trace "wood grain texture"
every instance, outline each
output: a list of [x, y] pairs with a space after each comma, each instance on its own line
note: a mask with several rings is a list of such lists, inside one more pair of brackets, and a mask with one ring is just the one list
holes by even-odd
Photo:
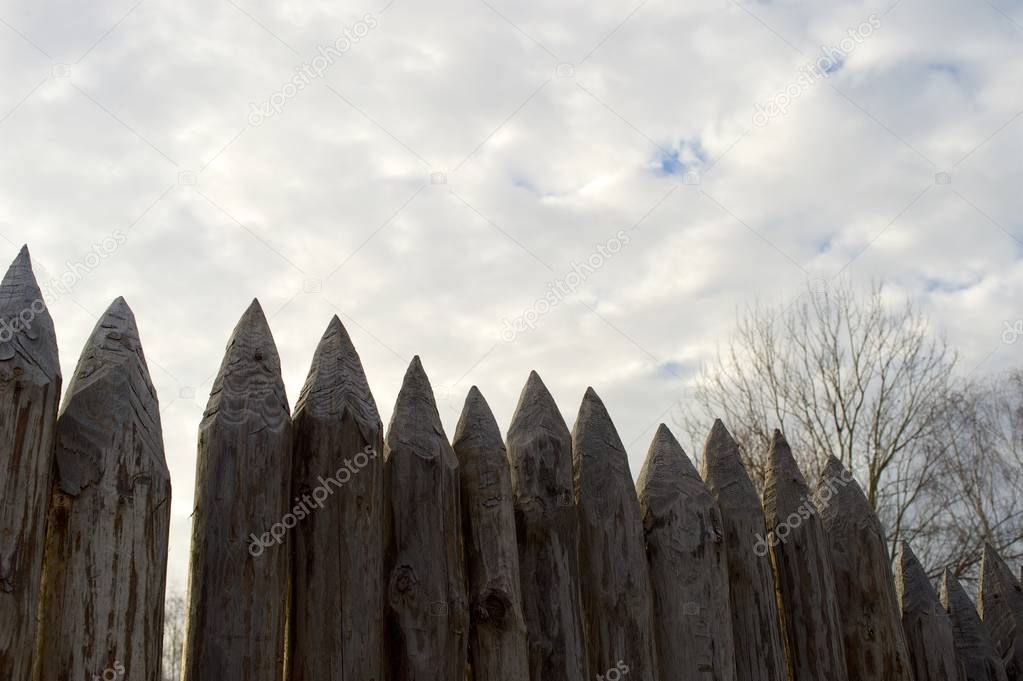
[[293, 423], [295, 440], [292, 492], [300, 518], [293, 537], [293, 598], [290, 619], [290, 681], [381, 681], [383, 672], [383, 580], [384, 526], [383, 427], [358, 354], [339, 319], [333, 317], [314, 354], [309, 374], [295, 407]]
[[884, 530], [858, 483], [837, 458], [831, 457], [827, 463], [815, 494], [829, 547], [849, 681], [912, 681], [911, 668]]
[[946, 569], [942, 577], [940, 592], [940, 600], [952, 624], [956, 654], [963, 671], [965, 681], [1008, 681], [1003, 661], [998, 654], [987, 630], [981, 620], [974, 604], [960, 583], [950, 570]]
[[407, 370], [388, 429], [385, 445], [388, 537], [386, 547], [387, 600], [386, 659], [391, 681], [460, 681], [466, 673], [469, 624], [464, 574], [458, 461], [442, 427], [433, 392], [418, 356], [414, 358]]
[[587, 645], [591, 672], [602, 675], [622, 663], [628, 666], [630, 681], [656, 681], [658, 676], [653, 628], [653, 601], [645, 549], [643, 525], [636, 491], [624, 446], [603, 404], [593, 389], [587, 388], [572, 433], [574, 490], [580, 519], [580, 578]]
[[986, 543], [983, 555], [981, 570], [981, 583], [979, 601], [981, 617], [1002, 660], [1008, 677], [1010, 681], [1023, 680], [1023, 590], [1008, 566], [994, 548]]
[[145, 360], [133, 314], [122, 298], [116, 299], [101, 317], [85, 346], [70, 384], [56, 425], [56, 469], [45, 556], [38, 681], [88, 679], [121, 665], [127, 678], [149, 681], [161, 680], [163, 619], [171, 498], [171, 485], [164, 452], [158, 402]]
[[961, 681], [964, 675], [957, 659], [952, 623], [945, 611], [934, 588], [908, 543], [902, 542], [896, 560], [896, 586], [902, 614], [902, 620], [915, 681]]
[[521, 595], [520, 576], [510, 469], [498, 425], [483, 395], [474, 385], [469, 391], [454, 436], [453, 447], [459, 462], [462, 516], [470, 621], [469, 649], [473, 681], [529, 681], [529, 658]]
[[766, 541], [767, 529], [759, 496], [742, 462], [737, 444], [720, 420], [716, 420], [706, 443], [702, 463], [703, 476], [721, 511], [729, 578], [730, 611], [735, 649], [736, 675], [738, 681], [787, 681], [789, 676], [784, 655], [777, 602], [775, 596], [775, 582]]
[[0, 450], [0, 679], [29, 679], [33, 661], [47, 518], [52, 474], [54, 432], [62, 380], [53, 323], [33, 273], [27, 247], [23, 247], [0, 283]]
[[723, 522], [716, 500], [679, 444], [665, 425], [661, 423], [651, 444], [637, 484], [652, 588], [654, 624], [661, 681], [689, 681], [696, 678], [714, 681], [735, 681], [735, 669], [733, 636], [730, 618], [722, 615], [731, 611]]
[[842, 681], [847, 678], [847, 672], [841, 624], [829, 549], [817, 508], [809, 495], [809, 489], [784, 437], [776, 430], [773, 436], [769, 457], [770, 461], [763, 501], [772, 561], [775, 571], [776, 583], [787, 657], [794, 681]]
[[589, 681], [590, 675], [586, 648], [579, 582], [579, 524], [573, 492], [571, 435], [551, 394], [534, 370], [522, 391], [507, 434], [507, 448], [511, 468], [524, 613], [528, 632], [530, 681]]
[[277, 349], [259, 302], [253, 300], [232, 333], [199, 430], [186, 634], [182, 666], [182, 681], [207, 681], [218, 679], [237, 681], [282, 681], [284, 674], [287, 606], [289, 599], [290, 532], [278, 532], [276, 539], [268, 533], [289, 513], [292, 429]]

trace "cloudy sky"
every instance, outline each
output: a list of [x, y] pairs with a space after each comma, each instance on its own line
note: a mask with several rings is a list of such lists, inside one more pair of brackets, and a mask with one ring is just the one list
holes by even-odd
[[1023, 294], [1020, 151], [1023, 147], [1023, 4], [1017, 0], [895, 0], [831, 3], [731, 0], [690, 3], [637, 0], [543, 2], [494, 0], [304, 2], [123, 0], [83, 3], [58, 0], [0, 0], [0, 257], [10, 261], [27, 241], [40, 279], [69, 283], [52, 302], [66, 384], [96, 317], [120, 294], [135, 310], [160, 402], [174, 492], [169, 587], [185, 588], [197, 426], [230, 331], [250, 300], [258, 296], [272, 322], [292, 403], [330, 316], [338, 314], [357, 343], [385, 424], [411, 355], [422, 355], [450, 435], [468, 387], [479, 385], [504, 429], [529, 369], [539, 370], [571, 425], [586, 385], [594, 386], [615, 418], [636, 473], [656, 423], [669, 420], [699, 367], [728, 334], [737, 307], [755, 298], [782, 303], [840, 276], [865, 284], [877, 278], [918, 303], [961, 352], [963, 371], [989, 372], [1018, 364], [1014, 330]]

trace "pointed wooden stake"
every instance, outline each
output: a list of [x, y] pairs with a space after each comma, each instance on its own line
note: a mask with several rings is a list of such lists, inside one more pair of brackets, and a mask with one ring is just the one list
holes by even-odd
[[903, 624], [915, 681], [962, 681], [962, 670], [957, 660], [952, 623], [941, 604], [938, 595], [908, 543], [902, 542], [896, 560], [896, 584], [902, 615]]
[[847, 669], [850, 681], [912, 681], [908, 649], [906, 644], [884, 530], [857, 482], [836, 457], [830, 457], [816, 491], [816, 497], [829, 547], [839, 614], [840, 612]]
[[653, 628], [653, 602], [646, 559], [642, 520], [637, 496], [624, 446], [604, 406], [593, 389], [587, 388], [572, 434], [575, 493], [580, 519], [580, 572], [590, 669], [603, 676], [623, 663], [629, 667], [629, 681], [656, 681], [658, 676]]
[[662, 681], [689, 681], [694, 678], [712, 681], [735, 681], [734, 647], [731, 620], [721, 614], [730, 612], [727, 558], [723, 542], [724, 528], [717, 502], [676, 440], [662, 423], [656, 432], [638, 481], [638, 494], [643, 521], [653, 597], [654, 626]]
[[27, 247], [23, 247], [0, 283], [0, 501], [0, 634], [0, 679], [29, 679], [35, 651], [36, 617], [38, 606], [53, 461], [54, 431], [62, 381], [53, 323], [33, 273]]
[[383, 659], [383, 582], [384, 524], [383, 427], [359, 357], [339, 318], [332, 318], [314, 354], [308, 377], [296, 404], [293, 421], [295, 438], [292, 495], [303, 516], [294, 532], [290, 665], [290, 681], [346, 681], [350, 679], [381, 680]]
[[770, 463], [764, 495], [764, 508], [772, 559], [774, 567], [787, 656], [794, 680], [824, 679], [839, 681], [847, 680], [847, 671], [840, 619], [829, 550], [817, 508], [809, 496], [809, 489], [782, 434], [775, 430], [769, 455]]
[[109, 669], [122, 669], [126, 678], [157, 679], [161, 673], [164, 600], [171, 501], [170, 475], [166, 465], [157, 398], [144, 357], [133, 313], [121, 297], [106, 310], [85, 346], [67, 392], [56, 427], [56, 471], [44, 566], [39, 681], [93, 678]]
[[496, 420], [480, 391], [474, 385], [469, 392], [455, 433], [453, 447], [459, 461], [464, 542], [471, 627], [469, 645], [474, 681], [529, 681], [528, 649], [522, 605], [518, 554], [510, 471], [506, 452]]
[[787, 681], [789, 677], [782, 642], [779, 616], [775, 595], [775, 582], [770, 562], [764, 514], [757, 492], [742, 462], [737, 444], [720, 420], [716, 420], [706, 443], [702, 462], [704, 478], [720, 509], [729, 576], [729, 589], [737, 681]]
[[980, 618], [974, 604], [952, 572], [947, 567], [943, 574], [940, 594], [941, 602], [952, 623], [957, 658], [964, 671], [964, 681], [1008, 681], [1004, 665], [996, 650], [988, 632]]
[[528, 633], [530, 681], [591, 681], [586, 651], [580, 598], [578, 553], [579, 529], [573, 494], [571, 436], [552, 396], [534, 370], [523, 389], [507, 435], [507, 444], [513, 486], [523, 604]]
[[290, 501], [291, 447], [292, 431], [278, 353], [259, 302], [254, 300], [235, 327], [200, 427], [193, 518], [188, 615], [181, 681], [235, 680], [242, 681], [282, 681], [284, 670], [291, 528], [299, 521]]
[[467, 660], [468, 618], [464, 577], [458, 461], [444, 433], [431, 387], [418, 357], [414, 357], [407, 371], [388, 429], [385, 448], [389, 536], [385, 564], [389, 579], [387, 595], [389, 607], [385, 663], [389, 665], [391, 681], [455, 681], [464, 677]]
[[1001, 658], [1010, 681], [1023, 679], [1023, 590], [1009, 568], [991, 545], [985, 544], [981, 570], [981, 583], [979, 600], [981, 617], [990, 634], [998, 654]]

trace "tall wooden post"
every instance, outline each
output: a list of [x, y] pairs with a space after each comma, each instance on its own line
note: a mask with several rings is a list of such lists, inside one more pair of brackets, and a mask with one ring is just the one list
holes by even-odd
[[829, 547], [849, 681], [913, 681], [884, 529], [858, 483], [837, 458], [830, 456], [816, 490], [816, 497], [824, 527], [824, 535]]
[[282, 681], [284, 673], [287, 607], [289, 599], [290, 532], [298, 520], [298, 508], [290, 508], [291, 424], [278, 353], [261, 307], [254, 300], [234, 329], [200, 427], [193, 518], [188, 611], [181, 680]]
[[524, 613], [528, 630], [530, 681], [591, 681], [586, 651], [580, 595], [578, 554], [579, 524], [573, 493], [571, 436], [553, 398], [537, 373], [532, 371], [522, 391], [507, 436], [507, 447], [511, 468]]
[[896, 560], [896, 585], [902, 613], [902, 619], [915, 681], [962, 681], [962, 670], [957, 659], [952, 623], [945, 611], [934, 588], [908, 543], [902, 542]]
[[602, 675], [626, 665], [630, 681], [656, 681], [658, 676], [653, 628], [653, 602], [645, 551], [643, 527], [639, 504], [625, 449], [604, 405], [592, 388], [587, 387], [572, 434], [575, 493], [580, 519], [580, 569], [584, 616], [591, 672]]
[[7, 271], [0, 285], [0, 501], [0, 626], [0, 679], [29, 679], [34, 656], [47, 515], [50, 501], [54, 432], [62, 380], [53, 323], [33, 273], [27, 247], [23, 247]]
[[294, 532], [293, 596], [289, 661], [291, 681], [381, 681], [383, 658], [383, 538], [384, 532], [383, 427], [358, 354], [340, 320], [335, 316], [330, 322], [314, 354], [308, 377], [296, 404], [293, 421], [295, 438], [292, 494], [301, 516]]
[[737, 444], [720, 420], [716, 420], [706, 443], [702, 464], [704, 478], [718, 504], [721, 513], [729, 577], [729, 590], [737, 681], [787, 681], [789, 677], [783, 650], [779, 616], [775, 594], [775, 583], [769, 556], [765, 519], [759, 496], [742, 462]]
[[981, 583], [979, 600], [981, 617], [991, 636], [997, 652], [1001, 658], [1010, 681], [1017, 681], [1023, 678], [1023, 590], [1010, 569], [991, 545], [985, 544], [981, 569]]
[[414, 358], [407, 370], [388, 429], [385, 448], [388, 537], [385, 564], [389, 577], [386, 664], [390, 664], [391, 681], [460, 681], [465, 677], [467, 660], [468, 619], [464, 577], [458, 461], [444, 433], [431, 387], [418, 357]]
[[817, 509], [809, 494], [809, 489], [784, 437], [777, 429], [774, 434], [769, 455], [770, 463], [764, 495], [764, 507], [772, 559], [774, 565], [787, 654], [794, 681], [842, 681], [847, 678], [847, 672], [841, 624], [828, 545]]
[[731, 621], [725, 614], [730, 612], [728, 573], [723, 523], [716, 500], [679, 444], [665, 425], [661, 423], [655, 435], [637, 484], [652, 586], [654, 625], [661, 681], [689, 681], [696, 678], [711, 681], [735, 681], [735, 654]]
[[952, 572], [946, 568], [943, 574], [940, 593], [941, 603], [949, 617], [952, 625], [957, 659], [962, 666], [965, 681], [1008, 681], [1003, 661], [998, 654], [987, 630], [980, 618], [974, 604]]
[[159, 681], [162, 677], [162, 635], [171, 497], [170, 476], [165, 459], [158, 402], [145, 360], [133, 314], [122, 297], [111, 303], [88, 339], [68, 388], [56, 428], [56, 475], [47, 536], [40, 638], [39, 681], [64, 681], [118, 673], [142, 681]]
[[519, 565], [510, 471], [506, 452], [497, 423], [483, 395], [473, 385], [466, 399], [453, 441], [453, 447], [459, 461], [461, 488], [462, 526], [464, 540], [470, 617], [469, 649], [474, 681], [529, 681], [529, 658], [522, 604]]

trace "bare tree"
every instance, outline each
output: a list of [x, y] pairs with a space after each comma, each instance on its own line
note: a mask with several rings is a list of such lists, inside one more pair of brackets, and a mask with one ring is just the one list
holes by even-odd
[[754, 305], [739, 314], [734, 335], [697, 379], [694, 401], [679, 414], [679, 424], [697, 443], [703, 440], [715, 416], [722, 418], [737, 438], [752, 476], [762, 487], [767, 453], [773, 428], [782, 427], [809, 478], [818, 476], [831, 454], [856, 476], [886, 528], [891, 548], [902, 539], [914, 541], [929, 530], [923, 518], [933, 510], [922, 506], [943, 466], [938, 432], [948, 400], [955, 387], [956, 354], [941, 337], [932, 334], [926, 318], [910, 304], [893, 304], [880, 284], [860, 296], [848, 282], [841, 282], [822, 292], [809, 291], [789, 307]]
[[181, 659], [185, 630], [185, 618], [187, 610], [184, 595], [179, 591], [168, 591], [165, 603], [163, 656], [163, 675], [164, 681], [179, 681], [181, 674]]

